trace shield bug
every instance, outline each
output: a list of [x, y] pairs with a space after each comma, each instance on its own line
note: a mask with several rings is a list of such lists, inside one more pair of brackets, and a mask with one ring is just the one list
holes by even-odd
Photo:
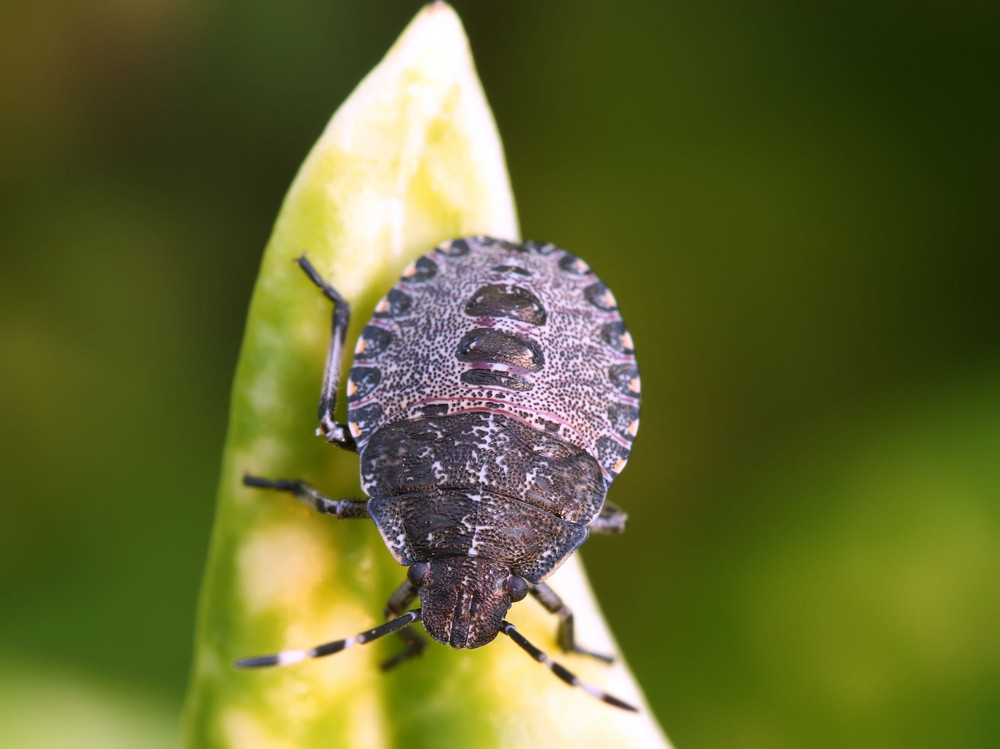
[[[618, 708], [637, 708], [581, 680], [525, 639], [505, 617], [512, 603], [531, 595], [558, 619], [557, 636], [561, 649], [611, 660], [577, 646], [572, 612], [543, 581], [594, 532], [623, 532], [626, 513], [604, 500], [609, 486], [625, 466], [638, 425], [639, 381], [632, 343], [611, 293], [582, 259], [552, 244], [517, 243], [480, 236], [446, 242], [406, 267], [399, 281], [378, 304], [357, 343], [347, 385], [348, 424], [337, 423], [334, 414], [350, 307], [304, 256], [297, 262], [335, 307], [319, 410], [320, 433], [331, 443], [359, 454], [362, 486], [369, 499], [330, 499], [303, 481], [245, 476], [245, 485], [289, 492], [327, 516], [372, 519], [394, 558], [408, 569], [407, 578], [389, 599], [384, 612], [387, 623], [357, 635], [306, 649], [238, 660], [239, 668], [281, 665], [330, 654], [398, 631], [407, 648], [384, 665], [388, 668], [423, 651], [427, 640], [411, 626], [419, 622], [433, 639], [456, 648], [477, 648], [503, 633], [561, 679]], [[421, 607], [407, 610], [418, 596]]]

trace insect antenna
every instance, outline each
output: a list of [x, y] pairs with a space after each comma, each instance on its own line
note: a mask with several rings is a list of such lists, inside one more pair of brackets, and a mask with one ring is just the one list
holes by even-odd
[[234, 665], [238, 668], [255, 668], [286, 665], [299, 662], [308, 658], [316, 658], [336, 653], [357, 644], [364, 644], [400, 630], [421, 619], [421, 608], [410, 611], [395, 619], [389, 621], [382, 625], [358, 634], [355, 636], [318, 645], [308, 650], [292, 649], [273, 654], [246, 658], [237, 660]]
[[638, 712], [638, 708], [611, 695], [596, 687], [581, 680], [574, 674], [536, 647], [517, 631], [513, 624], [505, 620], [501, 624], [500, 630], [537, 661], [547, 666], [559, 678], [571, 686], [579, 687], [592, 696], [610, 705], [633, 712]]

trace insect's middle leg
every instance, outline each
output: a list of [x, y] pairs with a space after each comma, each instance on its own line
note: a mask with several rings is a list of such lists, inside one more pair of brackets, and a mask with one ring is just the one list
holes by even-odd
[[[403, 651], [382, 663], [381, 667], [383, 671], [388, 671], [406, 660], [421, 655], [427, 645], [428, 640], [417, 628], [408, 626], [396, 632], [404, 642], [406, 647]], [[402, 614], [418, 595], [418, 589], [407, 579], [393, 594], [389, 599], [384, 610], [384, 617], [388, 620], [396, 618]]]
[[530, 584], [528, 589], [532, 596], [541, 603], [546, 610], [560, 618], [557, 630], [557, 643], [564, 652], [572, 652], [590, 656], [607, 663], [612, 663], [614, 659], [610, 656], [581, 648], [576, 644], [574, 628], [574, 615], [558, 595], [547, 585], [543, 583]]
[[344, 449], [357, 451], [356, 443], [347, 426], [335, 420], [334, 414], [340, 383], [340, 375], [346, 334], [350, 318], [350, 305], [333, 287], [324, 280], [304, 255], [298, 259], [298, 264], [311, 280], [334, 305], [330, 340], [326, 360], [318, 416], [320, 425], [319, 433], [330, 442]]
[[290, 493], [322, 514], [344, 519], [366, 518], [370, 517], [367, 508], [367, 500], [361, 499], [343, 499], [335, 500], [325, 496], [305, 481], [280, 479], [271, 480], [249, 475], [245, 475], [242, 480], [244, 485], [255, 488], [267, 488]]

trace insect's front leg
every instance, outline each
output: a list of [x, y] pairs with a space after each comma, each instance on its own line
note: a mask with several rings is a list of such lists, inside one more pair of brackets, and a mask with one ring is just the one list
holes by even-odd
[[355, 441], [347, 426], [335, 420], [334, 414], [340, 383], [340, 375], [346, 335], [350, 318], [350, 306], [336, 290], [322, 278], [304, 254], [297, 262], [310, 279], [334, 305], [332, 316], [331, 334], [325, 366], [318, 416], [320, 425], [319, 433], [330, 442], [344, 449], [357, 451]]
[[[406, 627], [397, 633], [403, 640], [406, 646], [403, 651], [382, 663], [381, 667], [383, 671], [388, 671], [406, 660], [421, 655], [426, 647], [428, 640], [420, 633], [416, 627]], [[384, 618], [390, 620], [402, 615], [417, 596], [419, 590], [410, 580], [406, 580], [393, 594], [388, 601], [384, 610]]]
[[563, 651], [587, 655], [607, 663], [613, 663], [613, 657], [587, 650], [578, 646], [575, 641], [574, 624], [574, 615], [558, 595], [547, 585], [543, 583], [529, 584], [529, 591], [534, 598], [539, 601], [546, 610], [560, 618], [557, 630], [557, 642]]
[[305, 481], [281, 479], [271, 480], [245, 474], [243, 480], [244, 485], [255, 488], [266, 488], [286, 492], [292, 494], [322, 514], [342, 519], [369, 518], [370, 516], [367, 510], [367, 500], [361, 499], [342, 499], [336, 500], [325, 496]]

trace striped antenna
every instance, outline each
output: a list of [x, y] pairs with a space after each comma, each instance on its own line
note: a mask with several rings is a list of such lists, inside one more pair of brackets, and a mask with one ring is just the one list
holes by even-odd
[[638, 712], [636, 707], [615, 697], [592, 685], [582, 681], [574, 674], [557, 662], [553, 661], [548, 655], [532, 644], [517, 631], [513, 624], [505, 620], [501, 624], [500, 630], [537, 661], [547, 666], [559, 678], [571, 686], [579, 687], [592, 696], [610, 705], [629, 711]]
[[236, 668], [256, 668], [287, 665], [311, 658], [316, 658], [336, 653], [354, 645], [367, 643], [398, 631], [421, 619], [421, 609], [417, 608], [380, 626], [351, 637], [318, 645], [308, 650], [290, 649], [275, 654], [244, 658], [235, 662]]

